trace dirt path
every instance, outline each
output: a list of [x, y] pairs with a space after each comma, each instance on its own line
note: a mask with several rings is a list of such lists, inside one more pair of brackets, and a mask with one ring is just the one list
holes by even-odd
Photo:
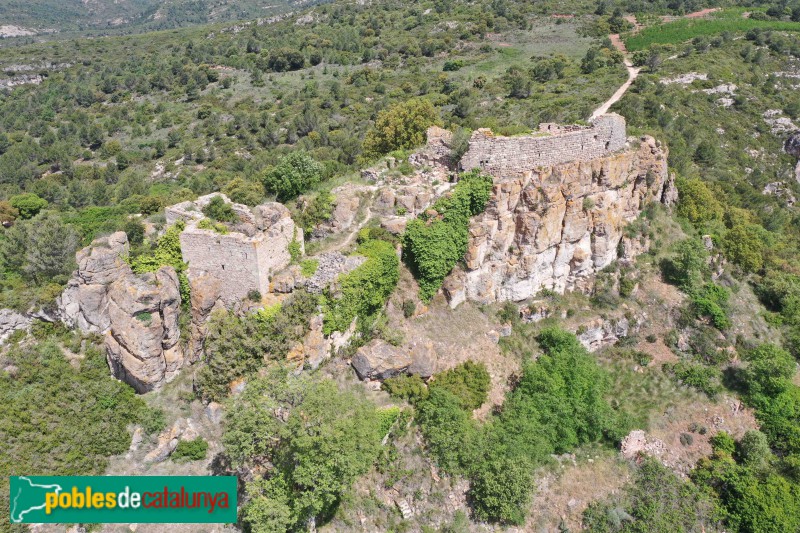
[[625, 66], [628, 72], [628, 80], [605, 102], [592, 113], [590, 120], [608, 112], [611, 106], [622, 98], [627, 91], [638, 76], [641, 68], [633, 66], [623, 42], [619, 34], [615, 34], [608, 36], [616, 49], [623, 53]]

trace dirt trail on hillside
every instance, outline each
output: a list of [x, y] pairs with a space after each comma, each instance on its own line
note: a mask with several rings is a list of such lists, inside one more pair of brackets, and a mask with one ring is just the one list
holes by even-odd
[[612, 96], [592, 113], [590, 120], [608, 112], [611, 106], [620, 100], [624, 95], [638, 76], [641, 69], [640, 67], [634, 67], [628, 55], [626, 47], [619, 34], [615, 34], [608, 36], [615, 48], [623, 54], [625, 66], [628, 72], [628, 80], [621, 86], [617, 90]]

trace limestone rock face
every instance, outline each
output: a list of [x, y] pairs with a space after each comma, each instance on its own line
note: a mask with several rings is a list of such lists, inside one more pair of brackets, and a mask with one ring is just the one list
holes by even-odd
[[136, 275], [124, 259], [129, 250], [127, 236], [121, 231], [108, 237], [100, 238], [76, 254], [78, 267], [59, 300], [59, 308], [62, 319], [68, 327], [78, 327], [81, 331], [104, 334], [108, 361], [114, 376], [130, 384], [139, 392], [146, 392], [157, 388], [174, 377], [185, 361], [179, 342], [178, 315], [181, 301], [177, 274], [172, 267], [162, 267], [158, 272]]
[[403, 350], [393, 346], [380, 339], [376, 339], [359, 349], [352, 360], [352, 365], [361, 379], [386, 379], [397, 375], [408, 369], [413, 363], [411, 356]]
[[[472, 220], [464, 273], [453, 273], [464, 278], [463, 282], [445, 284], [454, 303], [466, 298], [483, 303], [498, 301], [520, 301], [533, 296], [542, 289], [558, 291], [586, 289], [590, 284], [592, 275], [616, 259], [625, 226], [636, 218], [649, 202], [669, 202], [670, 181], [667, 171], [667, 151], [649, 136], [629, 143], [628, 149], [588, 161], [574, 161], [553, 166], [516, 170], [512, 173], [495, 175], [492, 196], [484, 213]], [[463, 283], [465, 295], [455, 289]]]

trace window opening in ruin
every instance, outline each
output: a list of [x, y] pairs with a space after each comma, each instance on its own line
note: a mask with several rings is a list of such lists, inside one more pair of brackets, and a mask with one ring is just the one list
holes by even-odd
[[607, 141], [605, 144], [605, 149], [608, 150], [610, 146], [610, 141]]
[[225, 265], [223, 265], [225, 264], [221, 265], [223, 272], [225, 269]]

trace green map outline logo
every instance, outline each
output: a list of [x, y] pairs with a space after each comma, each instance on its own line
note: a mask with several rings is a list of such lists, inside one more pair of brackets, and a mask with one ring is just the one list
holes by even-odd
[[238, 482], [236, 476], [10, 476], [9, 492], [10, 523], [235, 523], [237, 519], [237, 498]]

